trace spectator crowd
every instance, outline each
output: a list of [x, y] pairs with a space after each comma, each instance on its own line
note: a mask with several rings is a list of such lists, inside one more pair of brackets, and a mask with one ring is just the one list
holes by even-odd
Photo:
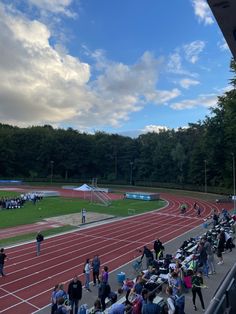
[[[155, 239], [152, 247], [146, 245], [139, 249], [140, 257], [133, 263], [133, 267], [136, 274], [135, 278], [124, 278], [121, 283], [120, 287], [117, 291], [113, 291], [109, 279], [109, 270], [107, 265], [103, 265], [98, 254], [95, 255], [92, 260], [86, 258], [83, 268], [84, 280], [83, 285], [77, 273], [73, 278], [69, 283], [66, 290], [64, 283], [57, 283], [53, 289], [51, 296], [51, 314], [83, 314], [96, 313], [121, 314], [125, 313], [134, 314], [183, 314], [185, 305], [185, 292], [191, 291], [193, 311], [197, 311], [200, 304], [202, 310], [205, 311], [204, 292], [205, 287], [204, 278], [209, 278], [215, 275], [218, 267], [224, 263], [223, 254], [228, 251], [230, 253], [235, 246], [233, 242], [235, 230], [235, 223], [236, 217], [231, 215], [223, 208], [220, 214], [213, 210], [211, 220], [212, 228], [207, 230], [201, 237], [193, 238], [184, 241], [178, 250], [173, 254], [166, 254], [164, 245], [159, 238]], [[91, 293], [90, 284], [97, 288], [97, 297], [94, 301], [94, 307], [89, 309], [87, 305], [81, 302], [84, 291]], [[3, 270], [5, 261], [7, 257], [3, 248], [1, 249], [0, 256], [0, 273], [5, 276]], [[40, 233], [38, 233], [36, 239], [37, 245], [37, 256], [40, 252], [40, 243], [43, 239], [39, 239]], [[33, 201], [39, 195], [29, 196], [23, 195], [23, 201], [29, 200]], [[219, 260], [216, 264], [215, 256]], [[146, 267], [139, 267], [143, 265], [144, 263]]]
[[[160, 239], [155, 240], [152, 247], [145, 246], [139, 250], [140, 254], [140, 258], [132, 264], [137, 274], [134, 278], [125, 278], [120, 288], [114, 293], [109, 283], [109, 275], [107, 266], [101, 267], [100, 257], [96, 254], [92, 260], [86, 259], [84, 266], [84, 287], [76, 274], [73, 280], [69, 283], [67, 292], [62, 284], [56, 285], [52, 293], [52, 314], [64, 313], [69, 314], [101, 313], [116, 314], [130, 313], [131, 314], [165, 314], [184, 313], [185, 301], [185, 292], [191, 291], [193, 311], [197, 311], [199, 306], [205, 311], [204, 294], [204, 290], [206, 286], [204, 283], [204, 277], [209, 278], [215, 274], [218, 266], [223, 264], [223, 254], [228, 251], [230, 252], [235, 246], [233, 242], [235, 222], [235, 217], [230, 215], [224, 208], [220, 214], [215, 211], [212, 212], [212, 229], [207, 230], [202, 236], [194, 239], [185, 240], [181, 246], [174, 255], [168, 254], [164, 254], [165, 248]], [[97, 298], [92, 309], [85, 304], [80, 304], [83, 293], [83, 289], [91, 293], [90, 282], [92, 278], [93, 286], [97, 286]], [[138, 266], [145, 264], [144, 270]], [[215, 258], [216, 256], [218, 260], [218, 264]], [[163, 298], [159, 295], [166, 296]]]
[[33, 203], [33, 204], [37, 204], [35, 203], [43, 198], [43, 197], [42, 193], [36, 192], [32, 192], [28, 193], [22, 194], [18, 197], [12, 197], [14, 198], [6, 197], [2, 197], [0, 200], [0, 209], [8, 209], [6, 210], [20, 208], [24, 206], [25, 202], [29, 201]]

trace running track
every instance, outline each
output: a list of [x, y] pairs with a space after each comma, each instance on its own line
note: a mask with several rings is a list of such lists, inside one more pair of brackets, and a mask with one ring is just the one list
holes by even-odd
[[[170, 203], [163, 209], [93, 227], [90, 227], [73, 232], [46, 239], [42, 245], [42, 254], [36, 258], [35, 249], [35, 243], [30, 243], [7, 249], [7, 254], [10, 259], [6, 262], [5, 271], [8, 276], [0, 278], [0, 313], [8, 314], [15, 313], [29, 314], [35, 312], [49, 303], [52, 288], [56, 283], [63, 282], [68, 283], [76, 272], [83, 282], [83, 276], [82, 269], [86, 258], [99, 254], [103, 263], [109, 266], [109, 270], [111, 271], [130, 261], [137, 256], [137, 249], [142, 248], [146, 244], [151, 244], [156, 237], [160, 237], [163, 243], [169, 241], [201, 224], [204, 217], [208, 216], [213, 208], [219, 209], [219, 205], [185, 197], [178, 197], [167, 194], [161, 194], [161, 198], [165, 199]], [[197, 218], [192, 205], [195, 201], [203, 207], [202, 218]], [[179, 215], [180, 206], [184, 201], [188, 206], [188, 210], [186, 216]]]

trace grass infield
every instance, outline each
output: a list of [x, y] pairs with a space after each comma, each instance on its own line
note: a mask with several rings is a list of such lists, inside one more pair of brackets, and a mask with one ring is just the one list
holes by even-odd
[[[26, 202], [22, 208], [7, 210], [0, 210], [0, 228], [6, 228], [35, 223], [47, 218], [69, 214], [80, 213], [82, 208], [84, 208], [88, 211], [123, 217], [130, 215], [130, 209], [134, 209], [135, 215], [149, 211], [156, 210], [162, 208], [167, 203], [163, 200], [146, 201], [136, 200], [114, 200], [111, 205], [107, 207], [97, 204], [91, 204], [90, 201], [76, 198], [52, 197], [47, 197], [35, 204], [31, 202]], [[0, 239], [0, 246], [32, 239], [35, 237], [35, 234], [29, 234], [7, 239]], [[73, 229], [75, 227], [69, 226], [65, 226], [59, 228], [51, 229], [46, 231], [45, 235], [49, 235], [66, 231]], [[0, 197], [14, 197], [20, 194], [19, 193], [3, 191], [0, 193]]]

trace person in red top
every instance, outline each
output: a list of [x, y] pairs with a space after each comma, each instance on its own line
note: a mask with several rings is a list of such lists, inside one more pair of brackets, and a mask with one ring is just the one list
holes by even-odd
[[3, 270], [4, 268], [5, 259], [7, 259], [7, 256], [4, 252], [4, 248], [1, 248], [0, 253], [0, 273], [2, 276], [3, 278], [5, 275]]

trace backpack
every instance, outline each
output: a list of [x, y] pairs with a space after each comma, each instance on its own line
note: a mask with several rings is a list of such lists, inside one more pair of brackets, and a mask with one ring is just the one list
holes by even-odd
[[178, 298], [178, 296], [172, 297], [173, 301], [174, 301], [175, 309], [175, 314], [185, 314], [184, 310], [185, 306], [185, 296], [183, 295], [179, 296]]

